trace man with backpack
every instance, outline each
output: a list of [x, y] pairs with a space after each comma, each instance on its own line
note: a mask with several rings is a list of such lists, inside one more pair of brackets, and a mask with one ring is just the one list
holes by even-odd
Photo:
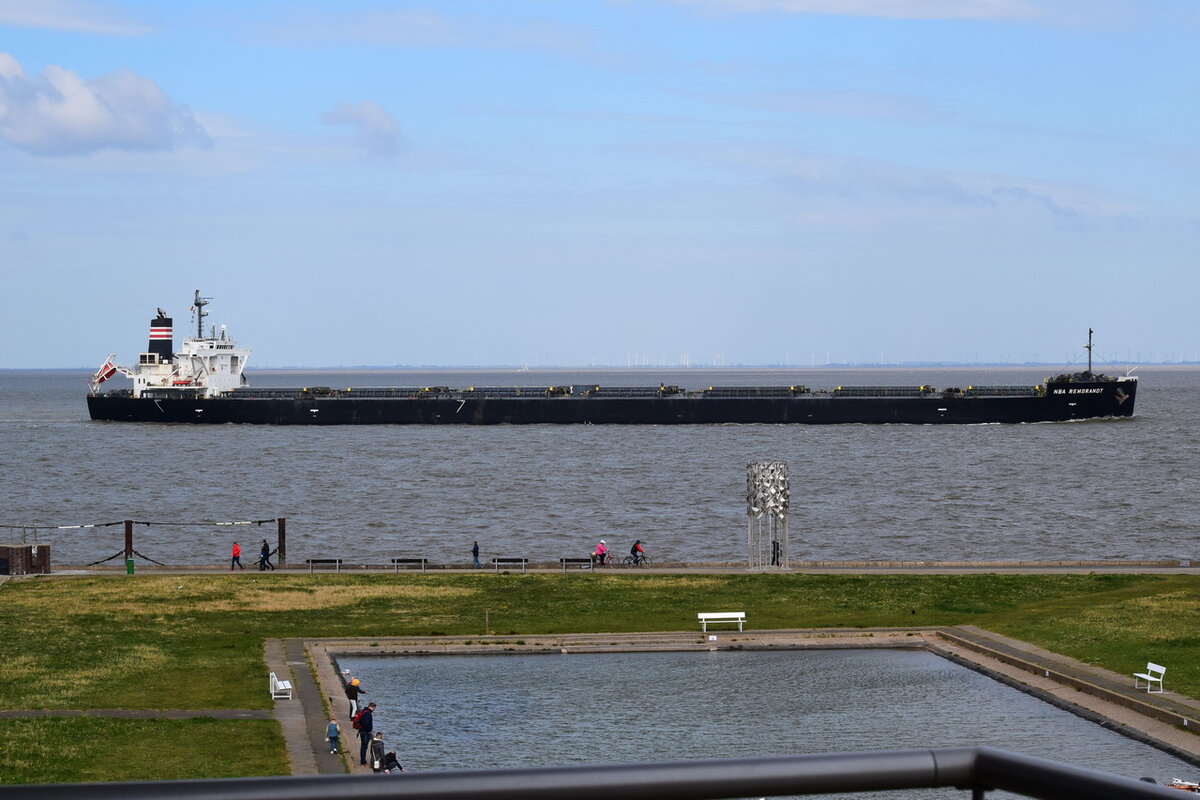
[[373, 715], [377, 703], [371, 702], [354, 716], [352, 720], [352, 726], [357, 732], [360, 739], [360, 765], [364, 767], [367, 763], [367, 754], [373, 735]]

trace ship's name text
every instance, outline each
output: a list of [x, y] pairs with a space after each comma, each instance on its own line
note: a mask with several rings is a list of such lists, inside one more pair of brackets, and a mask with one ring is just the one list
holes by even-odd
[[1104, 391], [1103, 387], [1097, 387], [1095, 388], [1080, 388], [1058, 389], [1054, 389], [1052, 393], [1055, 394], [1098, 394]]

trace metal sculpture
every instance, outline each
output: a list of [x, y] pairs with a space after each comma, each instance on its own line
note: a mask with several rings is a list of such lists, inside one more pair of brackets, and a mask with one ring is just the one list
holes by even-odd
[[750, 462], [747, 467], [747, 512], [748, 516], [747, 553], [747, 565], [750, 570], [788, 569], [789, 565], [788, 527], [787, 522], [790, 489], [787, 463], [783, 461]]

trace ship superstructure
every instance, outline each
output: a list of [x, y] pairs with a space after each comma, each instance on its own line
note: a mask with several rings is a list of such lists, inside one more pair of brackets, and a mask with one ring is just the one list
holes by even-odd
[[118, 372], [131, 379], [133, 386], [128, 396], [139, 399], [150, 393], [159, 398], [177, 396], [193, 398], [218, 396], [245, 384], [244, 369], [251, 353], [249, 348], [239, 347], [223, 325], [210, 327], [208, 336], [204, 335], [205, 318], [209, 315], [205, 308], [211, 301], [196, 289], [191, 310], [195, 319], [195, 336], [184, 339], [178, 352], [174, 350], [173, 320], [160, 308], [150, 323], [147, 350], [139, 354], [137, 364], [126, 367], [117, 363], [115, 354], [110, 356], [91, 378], [91, 395], [97, 395], [101, 384]]

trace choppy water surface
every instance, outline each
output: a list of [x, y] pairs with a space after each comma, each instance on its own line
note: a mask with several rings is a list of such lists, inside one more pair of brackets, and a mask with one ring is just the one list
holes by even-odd
[[[1160, 781], [1196, 775], [1195, 767], [927, 652], [896, 650], [836, 650], [795, 652], [720, 652], [478, 656], [342, 657], [339, 664], [361, 680], [378, 707], [374, 722], [407, 769], [430, 770], [567, 765], [987, 745], [1135, 778], [1150, 776]], [[945, 789], [900, 794], [905, 797], [964, 797], [963, 793]]]
[[[722, 425], [712, 426], [401, 426], [285, 427], [158, 425], [92, 422], [87, 418], [85, 372], [0, 370], [0, 507], [6, 524], [66, 525], [127, 519], [189, 522], [288, 517], [289, 558], [340, 556], [378, 563], [396, 555], [423, 555], [444, 563], [465, 561], [473, 538], [488, 555], [556, 558], [584, 553], [602, 536], [622, 549], [636, 536], [661, 560], [736, 561], [744, 559], [746, 462], [786, 459], [791, 473], [793, 554], [802, 559], [962, 559], [1195, 558], [1200, 437], [1194, 421], [1200, 408], [1200, 369], [1143, 369], [1135, 419], [1007, 426]], [[686, 386], [802, 383], [814, 387], [869, 383], [954, 385], [1041, 382], [1047, 370], [1007, 368], [1000, 370], [923, 369], [630, 372], [347, 372], [251, 374], [253, 386], [557, 384], [657, 385], [660, 381]], [[233, 537], [256, 541], [271, 530], [165, 526], [136, 529], [138, 551], [167, 563], [221, 563]], [[121, 528], [41, 533], [54, 547], [56, 563], [84, 563], [121, 550]]]

